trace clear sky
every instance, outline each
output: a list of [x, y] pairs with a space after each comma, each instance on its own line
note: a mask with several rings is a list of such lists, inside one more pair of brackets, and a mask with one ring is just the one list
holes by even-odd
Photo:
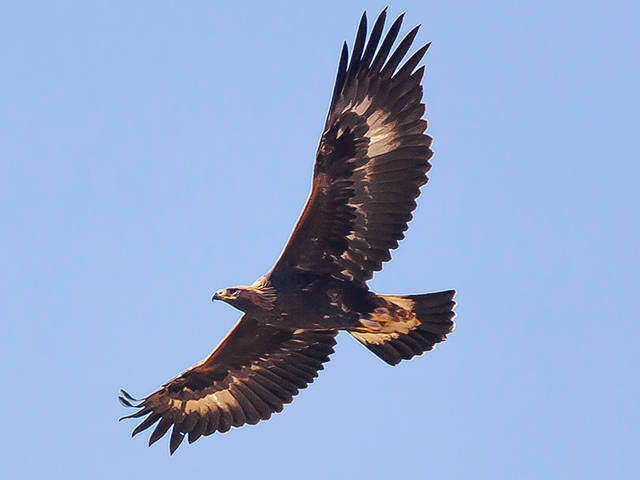
[[639, 8], [636, 2], [458, 2], [390, 1], [390, 18], [407, 11], [403, 32], [421, 22], [416, 46], [431, 40], [424, 85], [434, 151], [433, 167], [406, 239], [370, 287], [383, 293], [417, 293], [457, 288], [457, 329], [442, 346], [421, 357], [391, 368], [346, 335], [340, 335], [335, 355], [317, 380], [271, 421], [203, 438], [169, 456], [166, 439], [148, 449], [146, 435], [130, 439], [132, 423], [116, 422], [126, 412], [115, 400], [120, 386], [141, 397], [209, 353], [241, 314], [227, 305], [209, 301], [214, 289], [252, 281], [270, 268], [285, 242], [308, 193], [314, 155], [330, 97], [341, 44], [352, 40], [363, 9], [375, 18], [386, 2], [363, 2], [109, 2], [4, 2], [0, 16], [0, 203], [2, 210], [0, 297], [1, 451], [3, 478], [423, 478], [446, 479], [639, 478], [638, 294], [639, 274]]

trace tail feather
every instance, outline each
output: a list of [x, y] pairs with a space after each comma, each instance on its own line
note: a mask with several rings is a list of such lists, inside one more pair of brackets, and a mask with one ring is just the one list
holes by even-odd
[[378, 307], [372, 312], [366, 315], [361, 319], [362, 327], [352, 330], [350, 334], [388, 364], [395, 365], [404, 359], [410, 359], [434, 348], [436, 344], [445, 340], [447, 334], [451, 333], [455, 327], [453, 310], [456, 304], [453, 300], [455, 293], [454, 289], [448, 291], [418, 295], [397, 296], [391, 295], [377, 295]]

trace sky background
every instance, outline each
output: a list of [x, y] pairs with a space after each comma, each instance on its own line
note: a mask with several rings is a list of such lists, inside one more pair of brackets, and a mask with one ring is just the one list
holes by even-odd
[[[371, 1], [275, 2], [3, 2], [0, 15], [0, 200], [2, 219], [0, 258], [0, 372], [2, 380], [0, 457], [5, 478], [433, 478], [442, 479], [639, 478], [638, 450], [640, 425], [638, 373], [640, 322], [635, 301], [640, 287], [639, 162], [640, 8], [636, 2], [451, 2]], [[404, 32], [421, 22], [416, 46], [431, 40], [424, 83], [430, 134], [434, 137], [433, 167], [405, 241], [370, 285], [375, 291], [402, 294], [457, 289], [457, 330], [433, 352], [391, 368], [343, 333], [333, 356], [318, 380], [269, 421], [185, 444], [170, 458], [166, 438], [148, 449], [146, 434], [130, 439], [133, 422], [116, 422], [127, 411], [115, 400], [120, 387], [142, 397], [209, 353], [241, 314], [227, 305], [209, 301], [213, 290], [252, 281], [270, 268], [285, 242], [308, 194], [315, 150], [325, 117], [343, 39], [351, 44], [363, 9], [372, 20], [387, 3], [390, 18], [407, 11]]]

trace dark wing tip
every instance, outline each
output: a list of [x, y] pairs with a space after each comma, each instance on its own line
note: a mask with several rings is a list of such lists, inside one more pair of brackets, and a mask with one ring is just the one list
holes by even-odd
[[371, 69], [374, 73], [378, 73], [384, 64], [388, 55], [401, 27], [404, 16], [404, 12], [395, 20], [389, 29], [372, 64]]
[[180, 432], [180, 430], [174, 425], [170, 439], [169, 446], [170, 455], [174, 455], [173, 454], [182, 442], [184, 438], [184, 433]]
[[118, 401], [124, 406], [130, 408], [141, 408], [141, 403], [136, 404], [132, 402], [140, 402], [140, 400], [135, 398], [122, 389], [120, 389], [120, 394], [118, 397]]
[[141, 401], [140, 400], [130, 395], [129, 393], [122, 389], [120, 389], [120, 394], [127, 399], [135, 402]]
[[420, 27], [419, 25], [411, 30], [404, 38], [381, 70], [381, 76], [384, 78], [390, 78], [408, 51]]
[[135, 406], [122, 396], [118, 396], [118, 401], [124, 406], [129, 408], [133, 408]]
[[145, 414], [152, 413], [148, 417], [143, 420], [132, 432], [131, 436], [133, 437], [139, 433], [147, 429], [148, 428], [161, 418], [160, 414], [151, 412], [146, 410]]
[[367, 23], [366, 10], [361, 18], [354, 42], [351, 58], [347, 72], [347, 82], [355, 76], [359, 68], [366, 37], [367, 29]]
[[347, 72], [348, 50], [347, 42], [345, 41], [342, 48], [338, 69], [336, 76], [335, 84], [331, 102], [331, 109], [335, 104], [339, 97], [347, 77]]
[[386, 18], [386, 13], [387, 7], [385, 7], [376, 20], [370, 33], [368, 42], [360, 63], [360, 72], [364, 72], [369, 69], [370, 64], [378, 45], [379, 40], [381, 36]]
[[[134, 431], [134, 435], [151, 426], [156, 421], [160, 418], [159, 422], [152, 433], [149, 439], [148, 443], [149, 447], [159, 440], [167, 433], [168, 429], [172, 426], [173, 422], [169, 417], [165, 417], [159, 418], [162, 416], [159, 414], [155, 414], [149, 417], [141, 424]], [[152, 419], [157, 415], [158, 418]]]
[[410, 76], [429, 48], [432, 42], [428, 42], [428, 43], [419, 48], [400, 68], [394, 75], [394, 78], [401, 78]]
[[[347, 42], [344, 41], [332, 98], [330, 109], [335, 105], [346, 85], [357, 76], [369, 73], [380, 74], [387, 78], [391, 77], [411, 45], [421, 25], [417, 25], [408, 33], [387, 62], [388, 56], [401, 28], [405, 13], [400, 14], [391, 25], [384, 38], [379, 48], [378, 47], [385, 21], [388, 7], [386, 5], [378, 16], [367, 41], [367, 19], [366, 10], [362, 14], [354, 42], [351, 58], [349, 58]], [[404, 74], [413, 70], [428, 47], [428, 43], [417, 55], [413, 55], [400, 70]]]

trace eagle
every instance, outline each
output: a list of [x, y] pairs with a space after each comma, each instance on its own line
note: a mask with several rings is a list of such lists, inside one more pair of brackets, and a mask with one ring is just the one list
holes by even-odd
[[344, 42], [325, 126], [316, 154], [311, 191], [291, 235], [273, 267], [250, 286], [236, 286], [216, 291], [211, 299], [226, 302], [245, 313], [212, 353], [140, 401], [121, 390], [120, 403], [138, 410], [124, 418], [143, 419], [132, 432], [133, 436], [155, 425], [149, 439], [150, 446], [172, 429], [168, 446], [172, 455], [186, 436], [190, 444], [200, 437], [269, 419], [274, 412], [280, 412], [300, 390], [312, 382], [332, 354], [338, 331], [346, 331], [387, 364], [394, 365], [430, 350], [454, 330], [454, 290], [415, 295], [380, 295], [368, 290], [367, 283], [404, 237], [422, 186], [427, 182], [432, 139], [424, 133], [427, 127], [421, 82], [425, 66], [417, 67], [429, 46], [428, 42], [403, 62], [420, 26], [413, 28], [392, 52], [404, 15], [398, 17], [382, 38], [387, 9], [382, 10], [368, 36], [366, 11], [361, 18], [350, 57]]

